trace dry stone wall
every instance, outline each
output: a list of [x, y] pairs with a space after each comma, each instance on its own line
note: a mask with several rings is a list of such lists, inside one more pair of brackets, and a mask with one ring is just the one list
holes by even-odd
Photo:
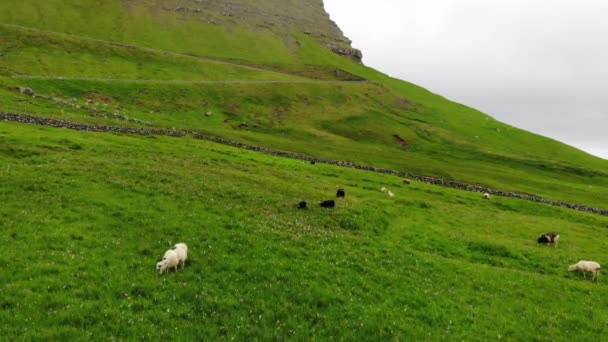
[[251, 145], [219, 137], [192, 131], [126, 127], [82, 124], [61, 120], [45, 118], [22, 114], [0, 112], [0, 121], [9, 121], [27, 124], [41, 125], [90, 132], [106, 132], [126, 134], [149, 135], [159, 135], [177, 137], [189, 136], [198, 139], [210, 141], [248, 150], [260, 152], [267, 154], [313, 162], [319, 162], [356, 169], [410, 178], [424, 183], [444, 186], [461, 190], [483, 193], [487, 193], [499, 196], [508, 197], [548, 204], [580, 211], [608, 216], [608, 210], [571, 203], [553, 200], [526, 193], [506, 191], [431, 177], [424, 176], [396, 170], [356, 164], [348, 161], [340, 161], [317, 157], [304, 154]]

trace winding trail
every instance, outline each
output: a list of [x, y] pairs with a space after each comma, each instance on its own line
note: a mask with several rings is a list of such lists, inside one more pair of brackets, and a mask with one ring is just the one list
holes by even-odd
[[21, 114], [0, 112], [0, 121], [16, 122], [26, 124], [39, 125], [91, 132], [107, 132], [125, 134], [148, 135], [157, 135], [177, 137], [189, 136], [194, 138], [223, 144], [247, 150], [255, 151], [271, 155], [301, 160], [319, 162], [356, 169], [411, 178], [429, 184], [439, 185], [466, 191], [479, 192], [486, 192], [494, 195], [513, 198], [552, 205], [590, 213], [608, 216], [608, 210], [548, 199], [538, 196], [525, 193], [505, 191], [452, 181], [418, 175], [396, 170], [356, 164], [348, 161], [340, 161], [317, 157], [304, 154], [251, 145], [219, 137], [186, 130], [138, 128], [85, 124]]

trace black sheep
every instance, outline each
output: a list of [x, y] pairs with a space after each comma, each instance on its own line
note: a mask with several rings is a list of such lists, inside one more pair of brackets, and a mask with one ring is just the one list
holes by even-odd
[[344, 198], [345, 196], [345, 190], [343, 189], [338, 189], [336, 195], [337, 198]]
[[298, 209], [306, 209], [307, 205], [307, 202], [305, 201], [303, 201], [298, 204]]
[[324, 208], [334, 208], [335, 206], [335, 201], [333, 200], [327, 200], [320, 203], [320, 206]]

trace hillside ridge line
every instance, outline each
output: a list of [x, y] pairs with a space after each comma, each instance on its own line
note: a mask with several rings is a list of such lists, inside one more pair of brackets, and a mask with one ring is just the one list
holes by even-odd
[[190, 136], [194, 138], [223, 144], [238, 148], [294, 159], [319, 162], [344, 167], [410, 178], [424, 183], [443, 186], [471, 192], [487, 193], [504, 197], [508, 197], [556, 206], [584, 212], [608, 216], [608, 210], [572, 203], [553, 200], [526, 193], [506, 191], [437, 178], [418, 175], [402, 171], [357, 164], [347, 161], [340, 161], [324, 158], [311, 156], [306, 154], [251, 145], [224, 138], [187, 130], [141, 128], [85, 124], [48, 118], [44, 118], [23, 114], [0, 112], [0, 121], [16, 122], [24, 124], [39, 125], [90, 132], [104, 132], [143, 135], [158, 135], [176, 137]]

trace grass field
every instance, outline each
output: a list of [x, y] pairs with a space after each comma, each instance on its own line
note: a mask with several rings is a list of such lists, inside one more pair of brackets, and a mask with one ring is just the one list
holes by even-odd
[[[608, 218], [511, 199], [480, 200], [480, 195], [416, 183], [405, 188], [398, 178], [318, 164], [313, 165], [184, 138], [138, 137], [99, 133], [86, 133], [0, 122], [0, 222], [5, 263], [0, 280], [0, 335], [9, 340], [37, 338], [68, 339], [212, 338], [265, 339], [269, 338], [320, 339], [450, 339], [587, 340], [601, 338], [607, 330], [606, 287], [565, 271], [567, 266], [583, 258], [602, 261], [608, 242], [595, 238], [608, 228]], [[159, 276], [153, 267], [166, 248], [182, 240], [191, 246], [186, 270]], [[551, 229], [562, 233], [562, 244], [557, 248], [537, 246], [534, 238]], [[333, 198], [337, 188], [345, 188], [347, 195], [334, 210], [321, 209], [314, 203]], [[397, 196], [389, 199], [378, 190], [387, 185]], [[309, 210], [294, 209], [301, 199], [309, 201]]]
[[[99, 117], [100, 112], [117, 113], [150, 123], [156, 127], [190, 129], [253, 144], [329, 158], [385, 167], [508, 190], [528, 192], [555, 199], [603, 207], [608, 193], [608, 174], [605, 167], [606, 161], [585, 154], [573, 148], [501, 123], [482, 114], [483, 120], [471, 121], [466, 130], [456, 131], [441, 122], [444, 117], [421, 106], [388, 107], [386, 103], [399, 103], [400, 97], [382, 85], [365, 82], [329, 82], [307, 81], [182, 83], [154, 81], [147, 82], [71, 80], [15, 78], [0, 79], [0, 105], [6, 110], [80, 122], [115, 125], [136, 125], [111, 117]], [[47, 98], [33, 98], [8, 90], [18, 86], [29, 86], [38, 94], [63, 101], [76, 100], [69, 105], [60, 105]], [[394, 140], [395, 133], [407, 141], [407, 146], [401, 146]]]
[[[194, 139], [83, 132], [0, 121], [0, 246], [5, 262], [0, 269], [0, 340], [9, 340], [353, 340], [602, 340], [608, 330], [608, 288], [565, 270], [582, 258], [605, 263], [607, 217], [508, 198], [481, 199], [481, 194], [417, 183], [405, 187], [400, 178], [317, 163], [309, 164]], [[328, 21], [319, 1], [231, 1], [233, 11], [225, 14], [222, 2], [136, 0], [132, 1], [14, 0], [0, 2], [0, 111], [100, 125], [190, 130], [261, 146], [543, 196], [552, 199], [607, 208], [608, 162], [561, 143], [500, 123], [488, 115], [330, 52], [323, 45], [342, 34]], [[181, 240], [190, 246], [186, 269], [160, 276], [154, 269], [165, 250]], [[558, 249], [535, 244], [536, 237], [554, 230], [562, 236]], [[318, 202], [334, 198], [338, 187], [347, 190], [333, 210], [319, 208]], [[390, 199], [379, 190], [385, 185], [397, 195]], [[308, 210], [295, 209], [301, 200], [308, 200]], [[179, 7], [206, 5], [205, 12]]]

